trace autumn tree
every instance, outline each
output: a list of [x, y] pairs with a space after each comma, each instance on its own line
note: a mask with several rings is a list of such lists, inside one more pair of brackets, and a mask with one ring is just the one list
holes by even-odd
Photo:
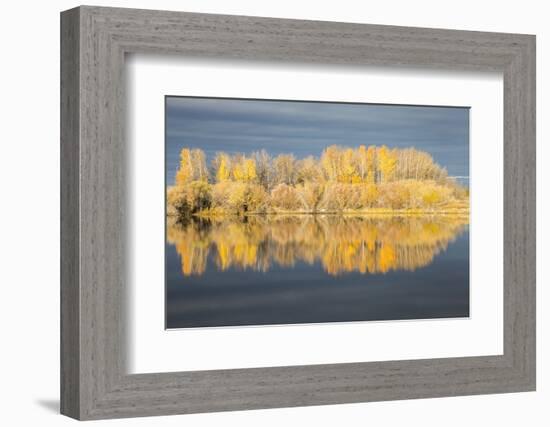
[[296, 210], [303, 207], [298, 193], [295, 188], [285, 183], [280, 183], [272, 190], [270, 195], [271, 205], [277, 208], [288, 210]]
[[191, 149], [183, 148], [180, 153], [180, 161], [178, 169], [176, 175], [176, 186], [182, 186], [189, 182], [193, 180], [193, 171]]
[[293, 154], [281, 154], [274, 158], [273, 163], [273, 167], [275, 175], [275, 179], [277, 183], [283, 183], [289, 185], [295, 184], [296, 180], [296, 160]]
[[204, 181], [204, 182], [208, 181], [209, 176], [207, 167], [206, 162], [206, 158], [203, 150], [199, 149], [191, 150], [191, 161], [193, 173], [193, 179], [199, 181]]
[[355, 153], [355, 162], [357, 166], [357, 171], [359, 178], [360, 182], [366, 182], [367, 180], [369, 166], [368, 155], [367, 156], [368, 151], [365, 145], [360, 145], [357, 149]]
[[324, 185], [314, 181], [306, 181], [301, 184], [299, 184], [295, 187], [297, 194], [298, 198], [306, 210], [312, 212], [317, 212], [324, 192], [325, 187]]
[[326, 148], [323, 152], [321, 156], [321, 165], [326, 176], [327, 180], [336, 182], [340, 174], [340, 151], [338, 146], [333, 145]]
[[210, 208], [212, 200], [211, 191], [211, 186], [207, 182], [196, 180], [198, 181], [193, 181], [186, 185], [178, 185], [167, 188], [167, 215], [172, 216], [187, 217], [193, 214], [201, 211]]
[[183, 148], [180, 153], [180, 161], [176, 176], [176, 185], [184, 185], [193, 181], [208, 181], [208, 172], [205, 155], [203, 151], [199, 149], [195, 149], [191, 150], [187, 148]]
[[296, 182], [302, 184], [309, 182], [319, 183], [323, 181], [323, 172], [319, 166], [319, 162], [314, 156], [309, 156], [296, 162]]
[[379, 182], [387, 182], [393, 179], [397, 163], [397, 158], [393, 150], [389, 150], [386, 146], [382, 146], [378, 151], [378, 163], [380, 174]]
[[231, 161], [229, 156], [225, 153], [217, 153], [213, 161], [213, 171], [217, 182], [223, 182], [229, 180], [231, 175]]
[[235, 180], [237, 181], [250, 183], [255, 181], [257, 177], [256, 166], [255, 160], [253, 158], [249, 158], [245, 156], [237, 156], [237, 158], [232, 162], [233, 164], [232, 174]]
[[269, 190], [272, 185], [273, 173], [271, 163], [271, 156], [263, 149], [252, 153], [252, 158], [255, 160], [258, 183], [264, 187], [264, 189]]
[[406, 148], [408, 149], [398, 150], [396, 155], [397, 161], [395, 174], [397, 179], [402, 180], [406, 179], [423, 180], [435, 180], [443, 182], [447, 180], [447, 171], [436, 163], [431, 155], [425, 152], [417, 150], [413, 148]]
[[229, 208], [238, 213], [256, 212], [261, 211], [262, 206], [264, 205], [267, 199], [267, 194], [261, 185], [254, 184], [247, 184], [243, 182], [237, 182], [229, 189], [231, 190], [227, 198]]
[[348, 148], [340, 152], [339, 155], [340, 172], [338, 176], [338, 182], [345, 183], [349, 183], [358, 182], [358, 175], [355, 167], [354, 156], [354, 151]]
[[375, 146], [369, 146], [366, 152], [367, 173], [367, 177], [366, 182], [374, 185], [377, 181], [378, 172], [377, 169], [377, 150]]

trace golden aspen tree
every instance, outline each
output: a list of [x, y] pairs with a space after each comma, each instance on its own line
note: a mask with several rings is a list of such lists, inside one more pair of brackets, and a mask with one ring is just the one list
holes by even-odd
[[188, 182], [192, 181], [193, 177], [193, 168], [191, 150], [183, 148], [180, 153], [180, 162], [178, 170], [176, 174], [176, 186], [183, 186]]
[[366, 182], [368, 174], [368, 157], [367, 153], [368, 151], [365, 145], [360, 145], [356, 151], [356, 159], [358, 171], [358, 175], [360, 179], [360, 182]]
[[381, 182], [387, 182], [391, 180], [395, 171], [397, 160], [395, 155], [386, 146], [382, 146], [379, 150], [378, 157], [378, 162], [381, 174]]
[[232, 167], [231, 174], [234, 180], [240, 182], [242, 182], [244, 179], [243, 160], [243, 156], [239, 155], [235, 155], [232, 160]]
[[199, 181], [208, 181], [208, 170], [206, 164], [206, 158], [203, 150], [199, 149], [192, 149], [191, 152], [191, 158], [193, 174], [193, 179]]
[[376, 158], [376, 151], [377, 151], [376, 147], [372, 145], [368, 147], [366, 154], [367, 170], [367, 177], [366, 182], [371, 184], [375, 184], [377, 175]]
[[229, 157], [224, 153], [218, 154], [217, 164], [218, 166], [216, 172], [216, 178], [217, 182], [223, 182], [229, 180], [230, 176], [230, 170]]
[[314, 182], [318, 182], [322, 181], [322, 171], [320, 170], [318, 161], [313, 156], [309, 156], [297, 162], [296, 181], [298, 183]]
[[337, 181], [340, 174], [340, 170], [339, 165], [340, 161], [339, 157], [339, 149], [337, 145], [333, 145], [326, 148], [323, 152], [321, 158], [321, 164], [324, 171], [329, 181]]
[[248, 158], [243, 161], [245, 162], [244, 163], [243, 168], [245, 172], [245, 181], [248, 182], [252, 182], [256, 180], [257, 176], [256, 169], [256, 164], [253, 158]]
[[290, 185], [295, 184], [296, 172], [296, 161], [295, 157], [291, 154], [281, 154], [276, 157], [273, 162], [273, 167], [275, 172], [276, 178], [277, 183], [284, 183]]
[[345, 183], [356, 183], [360, 181], [354, 162], [354, 153], [352, 149], [347, 149], [342, 152], [340, 157], [341, 167], [341, 172], [339, 181]]
[[255, 160], [251, 158], [241, 157], [239, 160], [234, 162], [235, 164], [233, 168], [233, 175], [236, 181], [245, 182], [253, 182], [257, 179], [256, 166]]

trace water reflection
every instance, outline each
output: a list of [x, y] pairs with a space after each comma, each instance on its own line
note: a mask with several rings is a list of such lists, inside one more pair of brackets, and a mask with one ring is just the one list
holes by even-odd
[[291, 269], [298, 261], [312, 265], [318, 261], [327, 273], [334, 276], [349, 272], [358, 272], [364, 274], [384, 273], [394, 270], [412, 271], [431, 264], [435, 256], [446, 249], [449, 243], [465, 230], [469, 218], [440, 216], [402, 217], [360, 217], [309, 215], [296, 216], [252, 216], [244, 218], [193, 219], [185, 223], [178, 223], [169, 218], [167, 224], [167, 241], [175, 247], [181, 261], [181, 271], [184, 276], [201, 275], [206, 271], [209, 257], [214, 260], [214, 264], [219, 271], [230, 269], [268, 272], [274, 264]]

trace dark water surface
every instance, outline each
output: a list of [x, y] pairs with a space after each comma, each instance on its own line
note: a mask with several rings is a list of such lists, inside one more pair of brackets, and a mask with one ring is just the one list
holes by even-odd
[[303, 215], [291, 217], [249, 217], [245, 219], [204, 220], [178, 224], [168, 221], [166, 252], [166, 328], [176, 328], [356, 321], [469, 317], [469, 231], [466, 219], [433, 216], [427, 217], [395, 217], [377, 218]]

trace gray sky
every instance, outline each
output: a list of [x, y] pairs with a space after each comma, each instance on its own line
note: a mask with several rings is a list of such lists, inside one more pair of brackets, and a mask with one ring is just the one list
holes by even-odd
[[168, 184], [173, 182], [179, 159], [179, 152], [183, 147], [203, 149], [209, 163], [217, 151], [232, 153], [248, 153], [264, 148], [269, 154], [292, 153], [299, 159], [311, 155], [319, 157], [324, 148], [333, 144], [354, 148], [360, 145], [386, 145], [391, 148], [413, 147], [430, 153], [438, 164], [446, 168], [451, 176], [469, 176], [469, 107], [437, 107], [311, 102], [250, 100], [238, 99], [166, 97], [166, 171]]

